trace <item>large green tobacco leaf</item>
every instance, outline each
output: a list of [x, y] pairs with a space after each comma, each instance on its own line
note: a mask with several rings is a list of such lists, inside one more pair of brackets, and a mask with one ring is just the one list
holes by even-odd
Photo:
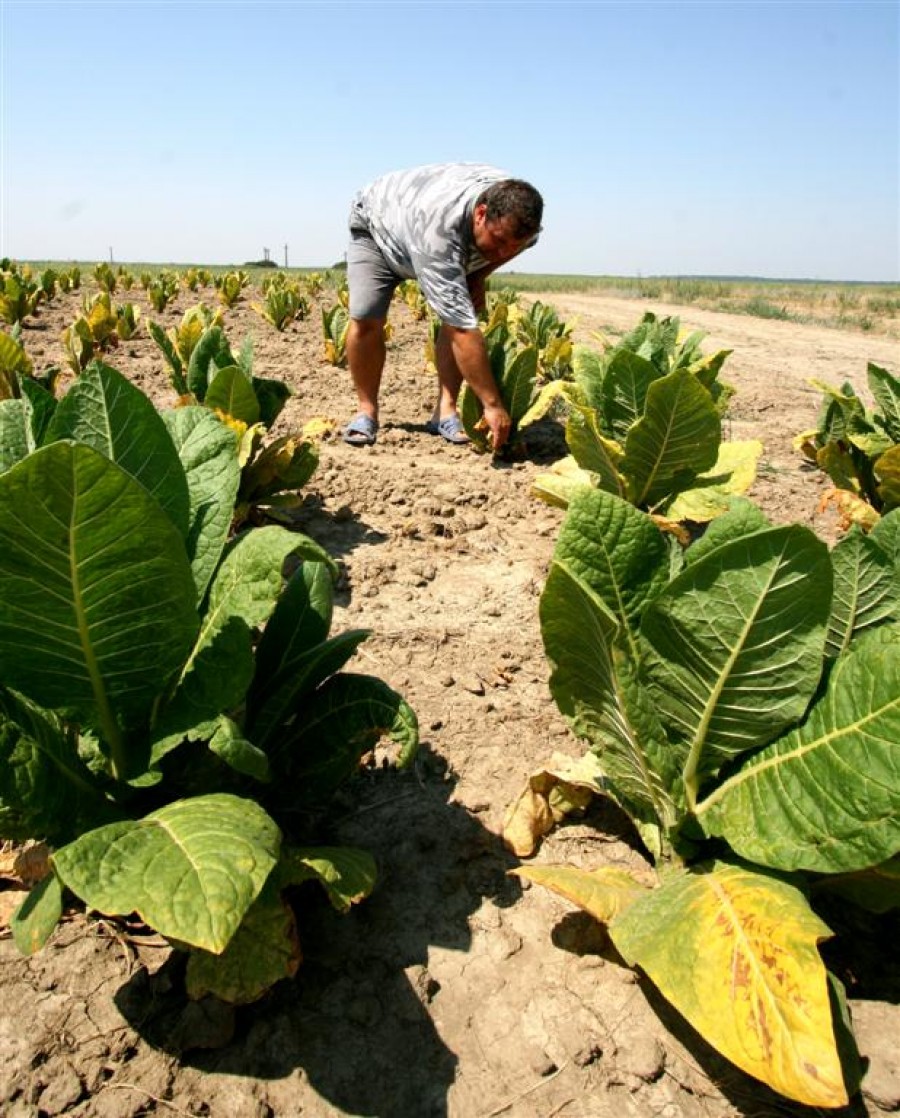
[[848, 1101], [834, 1030], [827, 977], [816, 943], [832, 934], [796, 888], [770, 875], [717, 862], [711, 866], [668, 876], [658, 889], [640, 896], [609, 925], [613, 942], [630, 964], [640, 966], [664, 995], [707, 1041], [742, 1069], [788, 1097], [811, 1106], [839, 1107]]
[[648, 602], [657, 596], [668, 581], [668, 553], [664, 538], [650, 518], [625, 501], [597, 490], [584, 490], [574, 495], [558, 538], [554, 556], [596, 593], [621, 627], [623, 637], [633, 643], [633, 633]]
[[605, 373], [605, 364], [601, 356], [591, 347], [584, 345], [574, 345], [573, 349], [572, 364], [572, 378], [587, 407], [598, 414], [603, 414], [603, 385]]
[[365, 630], [351, 631], [329, 640], [328, 635], [332, 616], [333, 580], [331, 570], [323, 563], [305, 562], [291, 578], [263, 632], [256, 650], [256, 670], [252, 686], [247, 698], [247, 726], [255, 741], [264, 749], [272, 735], [280, 732], [294, 713], [299, 700], [344, 665], [368, 634]]
[[712, 551], [734, 540], [771, 527], [771, 523], [756, 505], [744, 498], [735, 498], [727, 512], [711, 521], [701, 536], [688, 547], [684, 553], [684, 563], [688, 566], [698, 561]]
[[538, 350], [531, 345], [519, 351], [505, 369], [499, 386], [505, 404], [514, 424], [518, 424], [529, 408], [534, 393], [538, 362]]
[[900, 624], [884, 626], [865, 635], [834, 664], [825, 693], [817, 700], [803, 724], [751, 758], [698, 807], [697, 817], [708, 834], [723, 836], [739, 855], [773, 868], [847, 872], [875, 865], [894, 855], [900, 846]]
[[[541, 632], [552, 670], [549, 688], [559, 708], [579, 737], [586, 740], [600, 761], [611, 795], [639, 825], [664, 833], [675, 817], [667, 785], [673, 777], [665, 736], [651, 709], [641, 700], [644, 693], [634, 682], [623, 655], [616, 664], [613, 645], [618, 627], [612, 615], [587, 584], [556, 560], [552, 565], [540, 603]], [[659, 832], [648, 845], [661, 848]]]
[[90, 772], [79, 757], [75, 742], [56, 717], [10, 691], [0, 688], [0, 838], [23, 841], [36, 835], [55, 843], [68, 841], [87, 826], [94, 826], [118, 817], [113, 804], [106, 800]]
[[630, 430], [643, 417], [650, 387], [662, 375], [653, 363], [642, 356], [624, 350], [617, 353], [609, 363], [603, 380], [602, 399], [603, 426], [608, 434], [618, 442], [624, 444]]
[[624, 443], [625, 455], [620, 468], [627, 478], [629, 499], [641, 507], [653, 507], [665, 498], [690, 487], [696, 477], [715, 464], [721, 439], [721, 421], [709, 393], [689, 371], [680, 369], [654, 382], [648, 389], [644, 414], [630, 429]]
[[146, 923], [168, 938], [218, 954], [225, 949], [278, 860], [281, 837], [278, 827], [257, 803], [226, 794], [216, 794], [174, 802], [140, 820], [115, 823], [89, 832], [53, 854], [53, 863], [63, 882], [91, 908], [106, 914], [124, 915], [136, 911]]
[[283, 568], [288, 556], [297, 555], [326, 563], [333, 562], [325, 551], [306, 537], [277, 526], [268, 526], [245, 533], [234, 542], [223, 559], [212, 581], [197, 640], [183, 667], [176, 692], [161, 721], [157, 737], [171, 735], [232, 709], [242, 702], [254, 673], [253, 644], [254, 631], [266, 622], [276, 605], [284, 583]]
[[232, 353], [224, 332], [220, 326], [211, 326], [203, 332], [191, 352], [185, 376], [188, 388], [198, 402], [204, 403], [207, 391], [218, 369], [233, 366], [237, 363]]
[[867, 379], [869, 387], [881, 413], [880, 424], [894, 443], [900, 443], [900, 381], [885, 369], [873, 363], [867, 365]]
[[302, 719], [293, 734], [286, 733], [270, 746], [274, 765], [287, 775], [284, 786], [272, 790], [295, 803], [301, 800], [318, 803], [331, 794], [355, 771], [362, 756], [373, 749], [384, 735], [399, 746], [398, 765], [402, 766], [410, 762], [418, 746], [418, 724], [415, 714], [402, 697], [376, 677], [351, 673], [340, 673], [327, 680], [304, 704]]
[[183, 536], [187, 536], [189, 499], [184, 471], [163, 419], [150, 400], [121, 373], [95, 360], [89, 364], [58, 404], [47, 431], [46, 442], [69, 439], [93, 448], [113, 461], [142, 484], [159, 501]]
[[30, 450], [29, 441], [29, 432], [26, 401], [20, 399], [0, 400], [0, 474], [4, 473], [17, 463], [26, 457]]
[[348, 912], [353, 904], [358, 903], [370, 895], [375, 885], [377, 874], [376, 862], [369, 852], [357, 847], [286, 847], [278, 868], [278, 877], [281, 885], [298, 884], [308, 880], [316, 880], [323, 886], [333, 907], [343, 913]]
[[896, 576], [900, 579], [900, 509], [883, 515], [869, 534], [869, 538], [877, 543], [891, 559], [894, 565]]
[[204, 402], [207, 407], [219, 411], [232, 418], [251, 426], [260, 420], [259, 405], [251, 381], [236, 364], [217, 370], [207, 389]]
[[596, 487], [621, 497], [625, 495], [624, 481], [618, 468], [623, 456], [622, 448], [613, 440], [604, 437], [598, 428], [596, 411], [574, 405], [571, 410], [566, 425], [566, 441], [574, 459], [580, 468], [596, 475]]
[[834, 587], [831, 616], [826, 643], [826, 655], [834, 659], [849, 647], [852, 639], [862, 632], [891, 620], [900, 620], [900, 580], [896, 575], [893, 559], [872, 539], [855, 527], [837, 543], [831, 553], [834, 575]]
[[0, 679], [46, 707], [102, 728], [108, 742], [118, 742], [120, 726], [143, 722], [164, 685], [182, 663], [197, 630], [194, 585], [182, 537], [157, 501], [131, 476], [90, 447], [60, 441], [39, 450], [0, 477]]
[[725, 760], [743, 751], [762, 746], [802, 717], [820, 679], [826, 626], [830, 610], [832, 573], [827, 547], [807, 529], [795, 526], [760, 531], [714, 549], [684, 570], [646, 610], [640, 632], [647, 646], [646, 676], [661, 718], [673, 739], [688, 743], [690, 753], [684, 772], [689, 797], [696, 791], [700, 776], [715, 772]]
[[219, 420], [206, 407], [190, 406], [162, 413], [186, 476], [189, 496], [189, 526], [186, 542], [197, 588], [198, 601], [202, 600], [227, 541], [241, 476], [237, 455], [237, 439], [234, 431]]

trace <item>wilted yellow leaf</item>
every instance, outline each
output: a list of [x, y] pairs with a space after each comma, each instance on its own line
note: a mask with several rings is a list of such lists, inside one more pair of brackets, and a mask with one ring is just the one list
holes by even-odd
[[315, 440], [324, 438], [332, 432], [336, 426], [336, 422], [334, 419], [318, 416], [309, 420], [303, 425], [301, 433], [303, 439], [311, 439]]
[[840, 528], [846, 532], [853, 524], [857, 524], [867, 532], [881, 519], [880, 515], [875, 508], [856, 494], [843, 488], [831, 487], [823, 493], [818, 504], [817, 511], [820, 515], [833, 506], [838, 515]]
[[539, 840], [551, 830], [554, 824], [553, 816], [545, 796], [536, 793], [529, 782], [507, 811], [502, 828], [503, 843], [515, 854], [520, 857], [530, 856], [536, 850]]
[[585, 808], [595, 794], [602, 794], [601, 771], [593, 753], [574, 760], [560, 753], [553, 756], [554, 768], [538, 770], [530, 776], [527, 785], [506, 812], [502, 829], [502, 837], [505, 844], [516, 856], [525, 857], [534, 853], [540, 839], [567, 815]]

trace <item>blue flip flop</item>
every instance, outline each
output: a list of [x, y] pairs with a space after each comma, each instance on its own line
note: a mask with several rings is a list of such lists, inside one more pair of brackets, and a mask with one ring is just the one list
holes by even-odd
[[461, 419], [458, 414], [453, 414], [439, 421], [429, 420], [424, 427], [429, 434], [439, 435], [451, 444], [462, 445], [470, 441], [466, 433]]
[[375, 444], [379, 426], [378, 421], [364, 413], [360, 413], [343, 428], [342, 437], [344, 442], [352, 446], [363, 446]]

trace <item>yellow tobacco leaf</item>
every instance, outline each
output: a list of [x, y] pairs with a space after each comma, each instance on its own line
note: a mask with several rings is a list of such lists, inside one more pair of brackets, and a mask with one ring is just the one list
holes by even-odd
[[585, 870], [563, 865], [534, 865], [515, 868], [511, 873], [546, 887], [576, 904], [602, 923], [608, 924], [625, 911], [640, 897], [647, 892], [647, 888], [626, 871], [612, 867], [604, 867], [594, 870]]
[[790, 1098], [811, 1106], [838, 1107], [848, 1102], [835, 1036], [826, 971], [816, 945], [832, 934], [797, 888], [772, 875], [721, 862], [692, 871], [673, 873], [610, 924], [610, 933], [617, 948], [632, 965], [641, 966], [656, 986], [701, 1035], [740, 1068]]

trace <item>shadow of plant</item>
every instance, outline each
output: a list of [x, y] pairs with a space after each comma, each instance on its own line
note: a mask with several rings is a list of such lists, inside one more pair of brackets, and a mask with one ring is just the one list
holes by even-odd
[[118, 993], [117, 1006], [132, 1026], [150, 1045], [179, 1056], [185, 1064], [203, 1071], [270, 1080], [288, 1079], [300, 1072], [318, 1094], [343, 1112], [387, 1118], [442, 1118], [447, 1112], [447, 1092], [456, 1077], [457, 1058], [442, 1041], [431, 1016], [440, 1005], [440, 986], [427, 970], [429, 947], [438, 946], [464, 952], [472, 945], [468, 918], [488, 895], [500, 906], [511, 905], [520, 893], [516, 880], [505, 876], [511, 862], [496, 839], [463, 806], [450, 802], [455, 783], [441, 759], [422, 746], [414, 772], [379, 771], [364, 774], [339, 796], [340, 813], [320, 833], [321, 841], [363, 846], [374, 854], [379, 864], [379, 883], [371, 897], [344, 916], [331, 909], [318, 888], [300, 887], [294, 897], [303, 961], [295, 979], [279, 983], [259, 1003], [235, 1009], [209, 998], [195, 1004], [186, 1001], [179, 975], [183, 957], [175, 955], [152, 976], [141, 968]]

